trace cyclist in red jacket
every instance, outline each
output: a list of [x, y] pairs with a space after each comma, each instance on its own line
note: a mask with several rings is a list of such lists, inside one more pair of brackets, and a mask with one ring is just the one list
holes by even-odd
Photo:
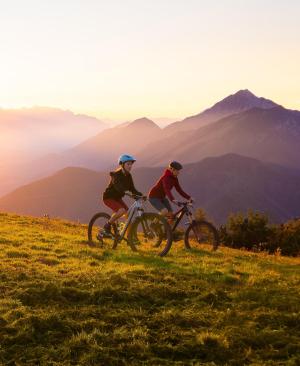
[[170, 221], [173, 215], [172, 208], [169, 200], [177, 205], [178, 201], [173, 198], [174, 197], [171, 192], [173, 186], [181, 196], [192, 202], [193, 201], [190, 195], [183, 191], [180, 185], [178, 180], [178, 176], [180, 172], [183, 167], [179, 162], [174, 161], [169, 164], [169, 167], [165, 171], [165, 172], [151, 189], [148, 195], [149, 201], [152, 205], [155, 208], [163, 215], [169, 217]]

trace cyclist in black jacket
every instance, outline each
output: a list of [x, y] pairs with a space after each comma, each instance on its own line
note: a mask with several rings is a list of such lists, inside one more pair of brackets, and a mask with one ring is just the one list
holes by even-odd
[[101, 234], [109, 236], [111, 232], [111, 225], [128, 211], [128, 207], [122, 199], [124, 196], [126, 191], [130, 191], [134, 195], [142, 196], [143, 194], [136, 189], [134, 185], [132, 177], [130, 173], [133, 164], [136, 160], [135, 158], [126, 154], [124, 154], [119, 157], [118, 163], [121, 167], [114, 172], [110, 172], [111, 179], [109, 184], [103, 194], [103, 201], [106, 206], [113, 210], [113, 214], [109, 220], [104, 226], [104, 232]]

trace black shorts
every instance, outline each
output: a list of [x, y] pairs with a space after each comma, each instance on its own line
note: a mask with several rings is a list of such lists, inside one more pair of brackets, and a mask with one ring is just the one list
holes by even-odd
[[154, 208], [159, 211], [166, 209], [170, 212], [172, 211], [172, 208], [168, 199], [166, 198], [161, 199], [159, 198], [149, 198], [149, 201]]

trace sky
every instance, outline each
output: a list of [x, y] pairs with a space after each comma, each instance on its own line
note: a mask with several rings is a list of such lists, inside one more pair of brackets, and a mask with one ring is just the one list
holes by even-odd
[[156, 117], [181, 118], [198, 113], [223, 98], [241, 89], [248, 89], [258, 96], [263, 96], [292, 109], [300, 109], [300, 2], [296, 0], [226, 0], [222, 1], [182, 0], [50, 0], [0, 0], [0, 108], [16, 108], [36, 106], [56, 107], [111, 120], [130, 120], [144, 116], [152, 118]]

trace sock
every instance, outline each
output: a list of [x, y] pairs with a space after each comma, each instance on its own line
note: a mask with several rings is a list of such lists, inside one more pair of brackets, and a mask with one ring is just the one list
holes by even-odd
[[110, 232], [111, 228], [111, 225], [108, 221], [104, 226], [105, 231], [106, 231]]

